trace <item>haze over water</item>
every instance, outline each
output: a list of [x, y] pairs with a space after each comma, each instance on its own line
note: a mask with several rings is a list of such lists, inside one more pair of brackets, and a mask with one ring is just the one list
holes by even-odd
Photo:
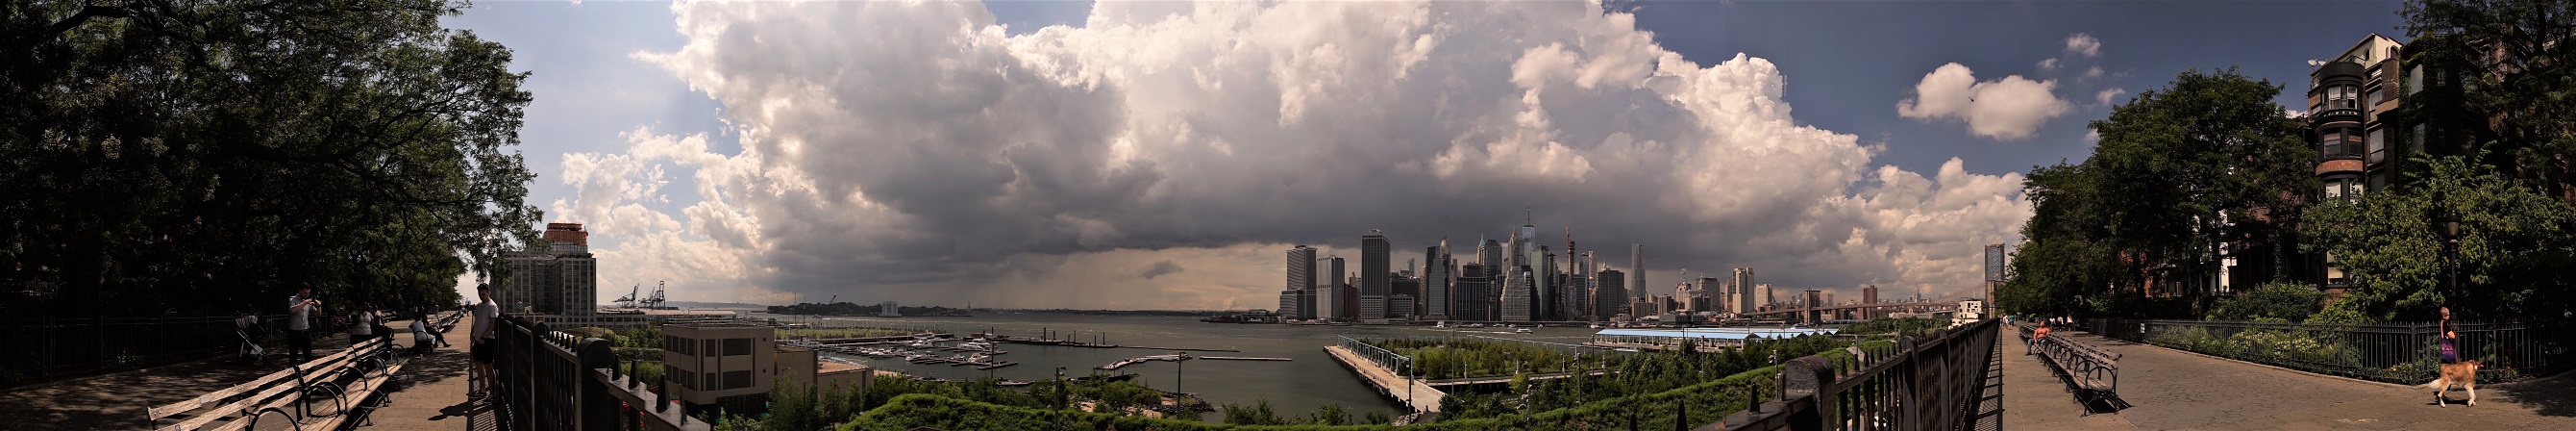
[[[1322, 347], [1336, 343], [1335, 334], [1355, 337], [1402, 337], [1481, 336], [1561, 343], [1587, 342], [1594, 331], [1586, 328], [1538, 328], [1534, 334], [1509, 335], [1506, 329], [1448, 330], [1417, 326], [1316, 326], [1203, 323], [1192, 317], [1053, 314], [982, 314], [969, 318], [937, 317], [880, 318], [868, 317], [824, 317], [815, 322], [811, 316], [746, 313], [747, 317], [812, 322], [819, 327], [879, 327], [941, 330], [960, 336], [982, 331], [1022, 337], [1038, 337], [1042, 328], [1057, 337], [1092, 342], [1095, 336], [1105, 336], [1105, 343], [1125, 346], [1236, 349], [1241, 352], [1190, 352], [1202, 356], [1283, 357], [1293, 361], [1192, 360], [1181, 364], [1159, 361], [1133, 365], [1105, 374], [1137, 373], [1138, 382], [1160, 390], [1175, 390], [1176, 366], [1181, 375], [1177, 390], [1198, 394], [1213, 405], [1232, 403], [1249, 405], [1266, 397], [1282, 415], [1301, 416], [1331, 402], [1352, 408], [1355, 416], [1374, 409], [1394, 413], [1401, 406], [1383, 397], [1329, 357]], [[1029, 380], [1052, 379], [1055, 366], [1064, 366], [1068, 377], [1088, 375], [1096, 367], [1132, 357], [1167, 354], [1171, 351], [1122, 348], [1102, 349], [999, 343], [998, 348], [1009, 353], [994, 357], [1020, 363], [991, 371], [943, 364], [914, 364], [899, 358], [880, 359], [835, 354], [875, 367], [918, 376], [959, 379], [986, 377]]]

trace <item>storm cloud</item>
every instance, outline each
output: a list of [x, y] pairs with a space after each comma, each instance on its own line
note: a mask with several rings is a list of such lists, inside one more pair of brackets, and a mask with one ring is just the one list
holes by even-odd
[[[568, 154], [563, 178], [580, 192], [553, 205], [557, 217], [589, 222], [602, 238], [602, 272], [656, 277], [757, 302], [852, 298], [1020, 307], [1147, 308], [1267, 307], [1281, 286], [1281, 251], [1305, 243], [1356, 261], [1357, 236], [1378, 228], [1396, 239], [1396, 266], [1444, 238], [1462, 250], [1530, 219], [1552, 244], [1568, 229], [1581, 248], [1624, 267], [1629, 243], [1646, 244], [1654, 283], [1670, 287], [1674, 268], [1755, 267], [1763, 281], [1789, 288], [1846, 288], [1867, 284], [1944, 293], [1976, 285], [1981, 244], [2006, 242], [2029, 212], [2017, 174], [1979, 175], [1954, 158], [1930, 176], [1871, 163], [1885, 143], [1799, 124], [1782, 98], [1786, 79], [1769, 60], [1742, 55], [1704, 66], [1657, 46], [1629, 15], [1586, 2], [1101, 2], [1082, 26], [1006, 32], [977, 2], [690, 2], [673, 5], [686, 45], [676, 51], [637, 53], [721, 104], [739, 151], [712, 152], [706, 135], [666, 135], [644, 126], [627, 133], [628, 152]], [[673, 176], [688, 176], [697, 201], [672, 214], [647, 209]]]

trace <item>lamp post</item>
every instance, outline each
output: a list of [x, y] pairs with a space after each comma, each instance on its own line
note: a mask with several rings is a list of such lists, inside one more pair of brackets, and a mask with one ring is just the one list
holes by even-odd
[[2460, 290], [2458, 274], [2461, 266], [2459, 254], [2460, 240], [2460, 217], [2456, 210], [2445, 210], [2440, 219], [2440, 228], [2444, 237], [2445, 258], [2448, 281], [2444, 294], [2446, 298], [2457, 296]]

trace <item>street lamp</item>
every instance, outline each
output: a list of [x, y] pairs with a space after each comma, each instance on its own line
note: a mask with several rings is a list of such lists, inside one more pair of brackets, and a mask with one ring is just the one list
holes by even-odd
[[2456, 210], [2445, 210], [2440, 220], [2442, 232], [2445, 238], [2446, 270], [2450, 282], [2444, 296], [2454, 296], [2458, 294], [2460, 289], [2458, 275], [2461, 265], [2459, 261], [2460, 231], [2460, 217]]

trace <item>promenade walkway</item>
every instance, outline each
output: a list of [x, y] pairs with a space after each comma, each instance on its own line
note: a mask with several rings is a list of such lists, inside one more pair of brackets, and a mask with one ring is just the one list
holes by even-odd
[[[2109, 339], [2076, 330], [2053, 333], [2123, 355], [2118, 394], [2133, 407], [2115, 413], [2080, 416], [2082, 410], [2035, 358], [2012, 352], [2005, 355], [2006, 421], [2014, 428], [2059, 429], [2239, 429], [2262, 430], [2366, 429], [2440, 430], [2576, 429], [2576, 395], [2569, 375], [2512, 384], [2480, 386], [2479, 406], [2436, 407], [2429, 389], [2324, 376]], [[2453, 390], [2451, 398], [2462, 399], [2466, 395]]]
[[[151, 406], [173, 403], [249, 381], [285, 367], [281, 360], [258, 366], [238, 363], [228, 355], [200, 361], [49, 383], [0, 391], [0, 418], [8, 418], [5, 429], [37, 431], [119, 429], [145, 429], [144, 412]], [[387, 396], [391, 405], [370, 415], [374, 425], [360, 428], [369, 430], [468, 430], [463, 415], [482, 412], [465, 403], [465, 374], [469, 363], [465, 348], [470, 328], [462, 322], [446, 334], [450, 346], [410, 360]], [[316, 334], [316, 356], [326, 356], [347, 347], [347, 336], [343, 334]], [[476, 429], [493, 429], [489, 415], [477, 418]], [[408, 335], [394, 337], [398, 346], [412, 345]], [[406, 328], [409, 320], [387, 322], [392, 328]]]
[[1432, 387], [1395, 374], [1339, 346], [1326, 346], [1325, 348], [1334, 358], [1360, 375], [1383, 393], [1393, 397], [1398, 401], [1407, 403], [1412, 410], [1418, 412], [1434, 412], [1439, 411], [1444, 392]]

